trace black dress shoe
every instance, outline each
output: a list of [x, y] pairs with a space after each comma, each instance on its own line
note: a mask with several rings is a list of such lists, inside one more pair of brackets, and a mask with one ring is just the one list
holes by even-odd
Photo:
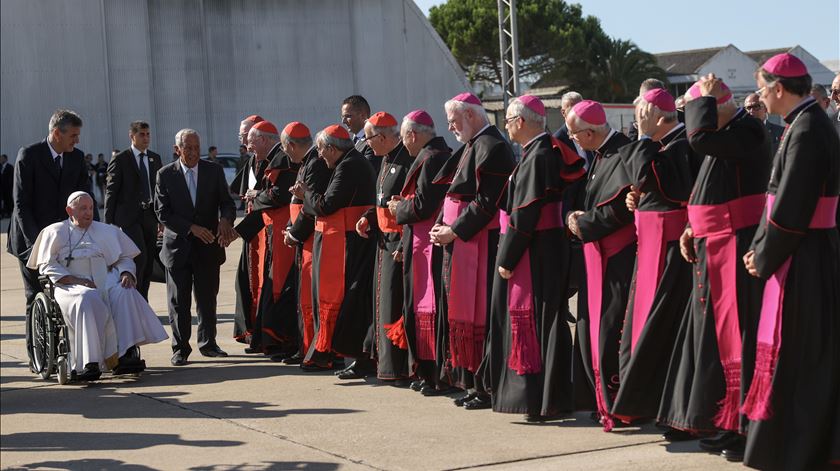
[[563, 419], [568, 417], [570, 415], [563, 413], [549, 415], [531, 414], [527, 414], [523, 417], [525, 421], [531, 423], [539, 423]]
[[699, 446], [703, 450], [712, 453], [720, 453], [726, 449], [736, 449], [740, 447], [743, 448], [745, 440], [744, 437], [735, 432], [728, 431], [722, 433], [715, 437], [700, 440]]
[[721, 451], [721, 456], [725, 458], [728, 462], [742, 462], [744, 458], [744, 447], [743, 445], [739, 447], [727, 448]]
[[698, 438], [697, 436], [689, 432], [673, 428], [672, 428], [661, 435], [663, 439], [669, 442], [678, 442], [694, 440]]
[[227, 357], [228, 355], [227, 353], [217, 346], [213, 345], [215, 346], [210, 347], [206, 347], [199, 350], [202, 356], [209, 357]]
[[287, 357], [282, 360], [282, 363], [289, 365], [294, 365], [299, 364], [303, 361], [303, 356], [298, 352], [291, 356]]
[[491, 408], [491, 401], [489, 397], [477, 396], [475, 398], [465, 403], [463, 407], [468, 410], [476, 410], [487, 409]]
[[453, 400], [453, 403], [458, 407], [462, 407], [468, 402], [476, 398], [476, 393], [468, 393], [465, 395], [460, 397]]
[[248, 354], [252, 354], [261, 353], [261, 351], [257, 348], [251, 347], [247, 347], [244, 349], [244, 353]]
[[174, 354], [171, 358], [171, 364], [174, 366], [182, 366], [187, 365], [187, 357], [182, 354], [179, 352]]
[[89, 363], [84, 366], [82, 371], [75, 376], [78, 381], [83, 381], [88, 382], [95, 381], [99, 379], [101, 375], [101, 371], [99, 367], [98, 363]]
[[346, 380], [355, 379], [360, 379], [365, 377], [369, 375], [370, 372], [360, 371], [355, 368], [350, 368], [344, 370], [337, 375], [338, 379]]
[[425, 380], [418, 380], [411, 382], [411, 383], [409, 387], [411, 390], [421, 392], [423, 388], [426, 384]]
[[340, 368], [333, 374], [338, 375], [339, 375], [349, 370], [353, 369], [356, 365], [356, 361], [353, 361], [352, 363], [344, 368]]
[[316, 363], [301, 363], [299, 367], [302, 370], [308, 372], [316, 372], [331, 371], [334, 369], [333, 366], [327, 365], [320, 365]]
[[430, 397], [437, 396], [446, 395], [456, 391], [456, 388], [444, 386], [442, 387], [436, 387], [432, 385], [428, 384], [423, 387], [419, 392], [424, 396]]

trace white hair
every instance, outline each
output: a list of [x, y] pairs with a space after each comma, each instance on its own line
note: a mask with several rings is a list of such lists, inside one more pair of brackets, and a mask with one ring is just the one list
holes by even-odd
[[579, 93], [575, 91], [570, 91], [563, 94], [561, 98], [561, 108], [568, 106], [572, 106], [582, 101], [584, 97]]
[[577, 116], [573, 109], [570, 109], [566, 116], [566, 120], [575, 123], [575, 127], [580, 131], [585, 130], [591, 130], [595, 132], [604, 133], [608, 132], [610, 127], [608, 123], [605, 123], [600, 125], [596, 125], [589, 123]]
[[[669, 123], [677, 121], [678, 118], [677, 111], [665, 111], [654, 104], [653, 105], [654, 108], [659, 111], [660, 114], [664, 121]], [[639, 106], [643, 106], [649, 103], [643, 96], [638, 96], [634, 103], [638, 109]]]
[[280, 136], [281, 145], [285, 146], [292, 143], [299, 147], [308, 148], [312, 146], [313, 140], [311, 136], [308, 136], [304, 138], [291, 138], [284, 130]]
[[322, 144], [326, 146], [332, 146], [342, 151], [346, 151], [354, 147], [353, 141], [350, 139], [343, 139], [331, 136], [327, 134], [323, 131], [317, 133], [315, 140], [316, 144]]
[[192, 135], [199, 137], [198, 132], [192, 129], [188, 128], [184, 128], [177, 132], [175, 136], [175, 145], [179, 147], [183, 147], [187, 135]]
[[521, 117], [527, 122], [537, 126], [541, 129], [546, 128], [546, 117], [538, 114], [523, 104], [519, 98], [514, 98], [511, 102], [508, 107], [509, 114]]
[[365, 127], [369, 126], [371, 130], [374, 135], [381, 135], [386, 136], [395, 137], [399, 136], [400, 129], [399, 125], [391, 126], [383, 126], [385, 127], [376, 126], [368, 120], [365, 121]]
[[489, 123], [486, 111], [482, 106], [455, 100], [450, 100], [445, 103], [445, 110], [447, 113], [452, 112], [463, 112], [468, 110], [472, 111], [474, 115], [481, 117], [485, 124]]
[[413, 131], [417, 133], [424, 134], [434, 137], [436, 136], [436, 132], [434, 127], [429, 126], [418, 123], [414, 121], [407, 117], [404, 117], [402, 122], [401, 129], [405, 131]]
[[249, 130], [249, 134], [253, 132], [255, 137], [261, 136], [266, 138], [274, 142], [278, 141], [280, 138], [280, 136], [274, 133], [266, 132], [253, 127]]
[[91, 195], [86, 192], [82, 191], [76, 191], [71, 193], [68, 198], [66, 202], [66, 206], [71, 207], [75, 207], [79, 200], [86, 197], [92, 201], [94, 200]]

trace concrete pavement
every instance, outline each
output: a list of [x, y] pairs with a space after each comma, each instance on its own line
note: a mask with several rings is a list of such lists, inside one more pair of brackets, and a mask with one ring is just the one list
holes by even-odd
[[[95, 469], [140, 470], [163, 469], [215, 470], [352, 470], [359, 469], [412, 470], [478, 469], [649, 470], [745, 469], [698, 450], [696, 442], [667, 444], [652, 425], [605, 433], [582, 413], [560, 422], [527, 425], [520, 416], [454, 408], [449, 397], [426, 398], [407, 389], [390, 386], [373, 380], [339, 381], [331, 373], [304, 373], [298, 367], [280, 365], [243, 352], [242, 346], [231, 339], [234, 298], [234, 272], [240, 247], [236, 242], [228, 250], [228, 262], [223, 266], [219, 299], [219, 344], [232, 355], [223, 359], [203, 358], [195, 351], [187, 367], [171, 368], [169, 342], [141, 348], [149, 368], [138, 378], [112, 378], [107, 375], [94, 384], [59, 386], [54, 378], [45, 382], [28, 373], [24, 340], [24, 300], [17, 261], [4, 251], [0, 258], [0, 465], [4, 469]], [[167, 329], [165, 285], [153, 283], [150, 302]], [[6, 248], [6, 233], [0, 237], [0, 247]]]

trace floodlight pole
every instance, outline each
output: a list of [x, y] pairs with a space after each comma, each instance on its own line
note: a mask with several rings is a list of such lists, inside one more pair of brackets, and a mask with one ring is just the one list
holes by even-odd
[[519, 60], [516, 0], [497, 0], [498, 4], [499, 32], [501, 64], [502, 70], [502, 84], [503, 106], [506, 111], [510, 98], [520, 95], [519, 69], [518, 64]]

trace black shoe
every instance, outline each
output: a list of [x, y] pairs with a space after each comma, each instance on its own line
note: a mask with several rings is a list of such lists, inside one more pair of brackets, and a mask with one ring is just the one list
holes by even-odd
[[670, 429], [661, 435], [663, 439], [669, 442], [679, 442], [686, 441], [695, 440], [699, 437], [689, 432], [673, 428]]
[[422, 390], [426, 385], [426, 384], [425, 380], [417, 380], [412, 382], [411, 383], [409, 387], [412, 391], [422, 392]]
[[179, 352], [176, 352], [171, 358], [171, 364], [174, 366], [182, 366], [187, 365], [187, 356], [184, 355]]
[[436, 387], [432, 385], [425, 385], [419, 392], [424, 396], [430, 397], [437, 396], [446, 395], [456, 391], [456, 388], [445, 386], [441, 388]]
[[308, 372], [315, 372], [332, 371], [335, 367], [327, 365], [326, 366], [315, 363], [310, 363], [306, 364], [302, 363], [299, 366], [301, 370]]
[[88, 382], [95, 381], [99, 379], [101, 375], [101, 371], [99, 367], [98, 363], [87, 363], [82, 371], [75, 376], [78, 381], [84, 381]]
[[465, 403], [463, 407], [468, 410], [476, 410], [487, 409], [491, 408], [491, 401], [489, 397], [481, 396], [477, 395], [475, 398]]
[[465, 395], [460, 397], [453, 400], [453, 403], [458, 407], [462, 407], [468, 402], [476, 398], [478, 394], [474, 393], [468, 393]]
[[715, 437], [700, 440], [699, 446], [703, 450], [712, 453], [720, 453], [726, 449], [736, 449], [743, 446], [745, 439], [744, 437], [735, 432], [727, 431], [729, 432], [724, 432]]
[[360, 379], [365, 377], [369, 375], [369, 373], [364, 371], [360, 371], [355, 368], [349, 368], [344, 370], [337, 375], [338, 379], [346, 380], [355, 379]]
[[244, 353], [249, 354], [254, 354], [261, 353], [260, 349], [252, 347], [247, 347], [244, 349]]
[[206, 347], [199, 350], [202, 356], [209, 357], [226, 357], [229, 355], [225, 351], [221, 350], [218, 346], [214, 345], [215, 346]]
[[283, 352], [277, 352], [271, 355], [267, 355], [271, 361], [276, 362], [281, 362], [288, 358], [293, 357], [291, 356], [300, 355], [296, 352], [291, 352], [285, 351]]
[[566, 413], [558, 413], [560, 414], [547, 415], [531, 414], [527, 414], [523, 417], [525, 421], [531, 423], [539, 423], [551, 421], [564, 419], [570, 416]]
[[338, 375], [339, 375], [349, 370], [353, 369], [356, 365], [356, 361], [353, 361], [352, 363], [344, 368], [340, 368], [333, 374]]
[[303, 359], [303, 356], [298, 352], [291, 356], [282, 359], [282, 363], [284, 364], [291, 365], [296, 365], [301, 363]]
[[742, 462], [744, 458], [744, 454], [745, 448], [743, 444], [739, 447], [727, 448], [721, 451], [721, 456], [725, 458], [728, 462]]

